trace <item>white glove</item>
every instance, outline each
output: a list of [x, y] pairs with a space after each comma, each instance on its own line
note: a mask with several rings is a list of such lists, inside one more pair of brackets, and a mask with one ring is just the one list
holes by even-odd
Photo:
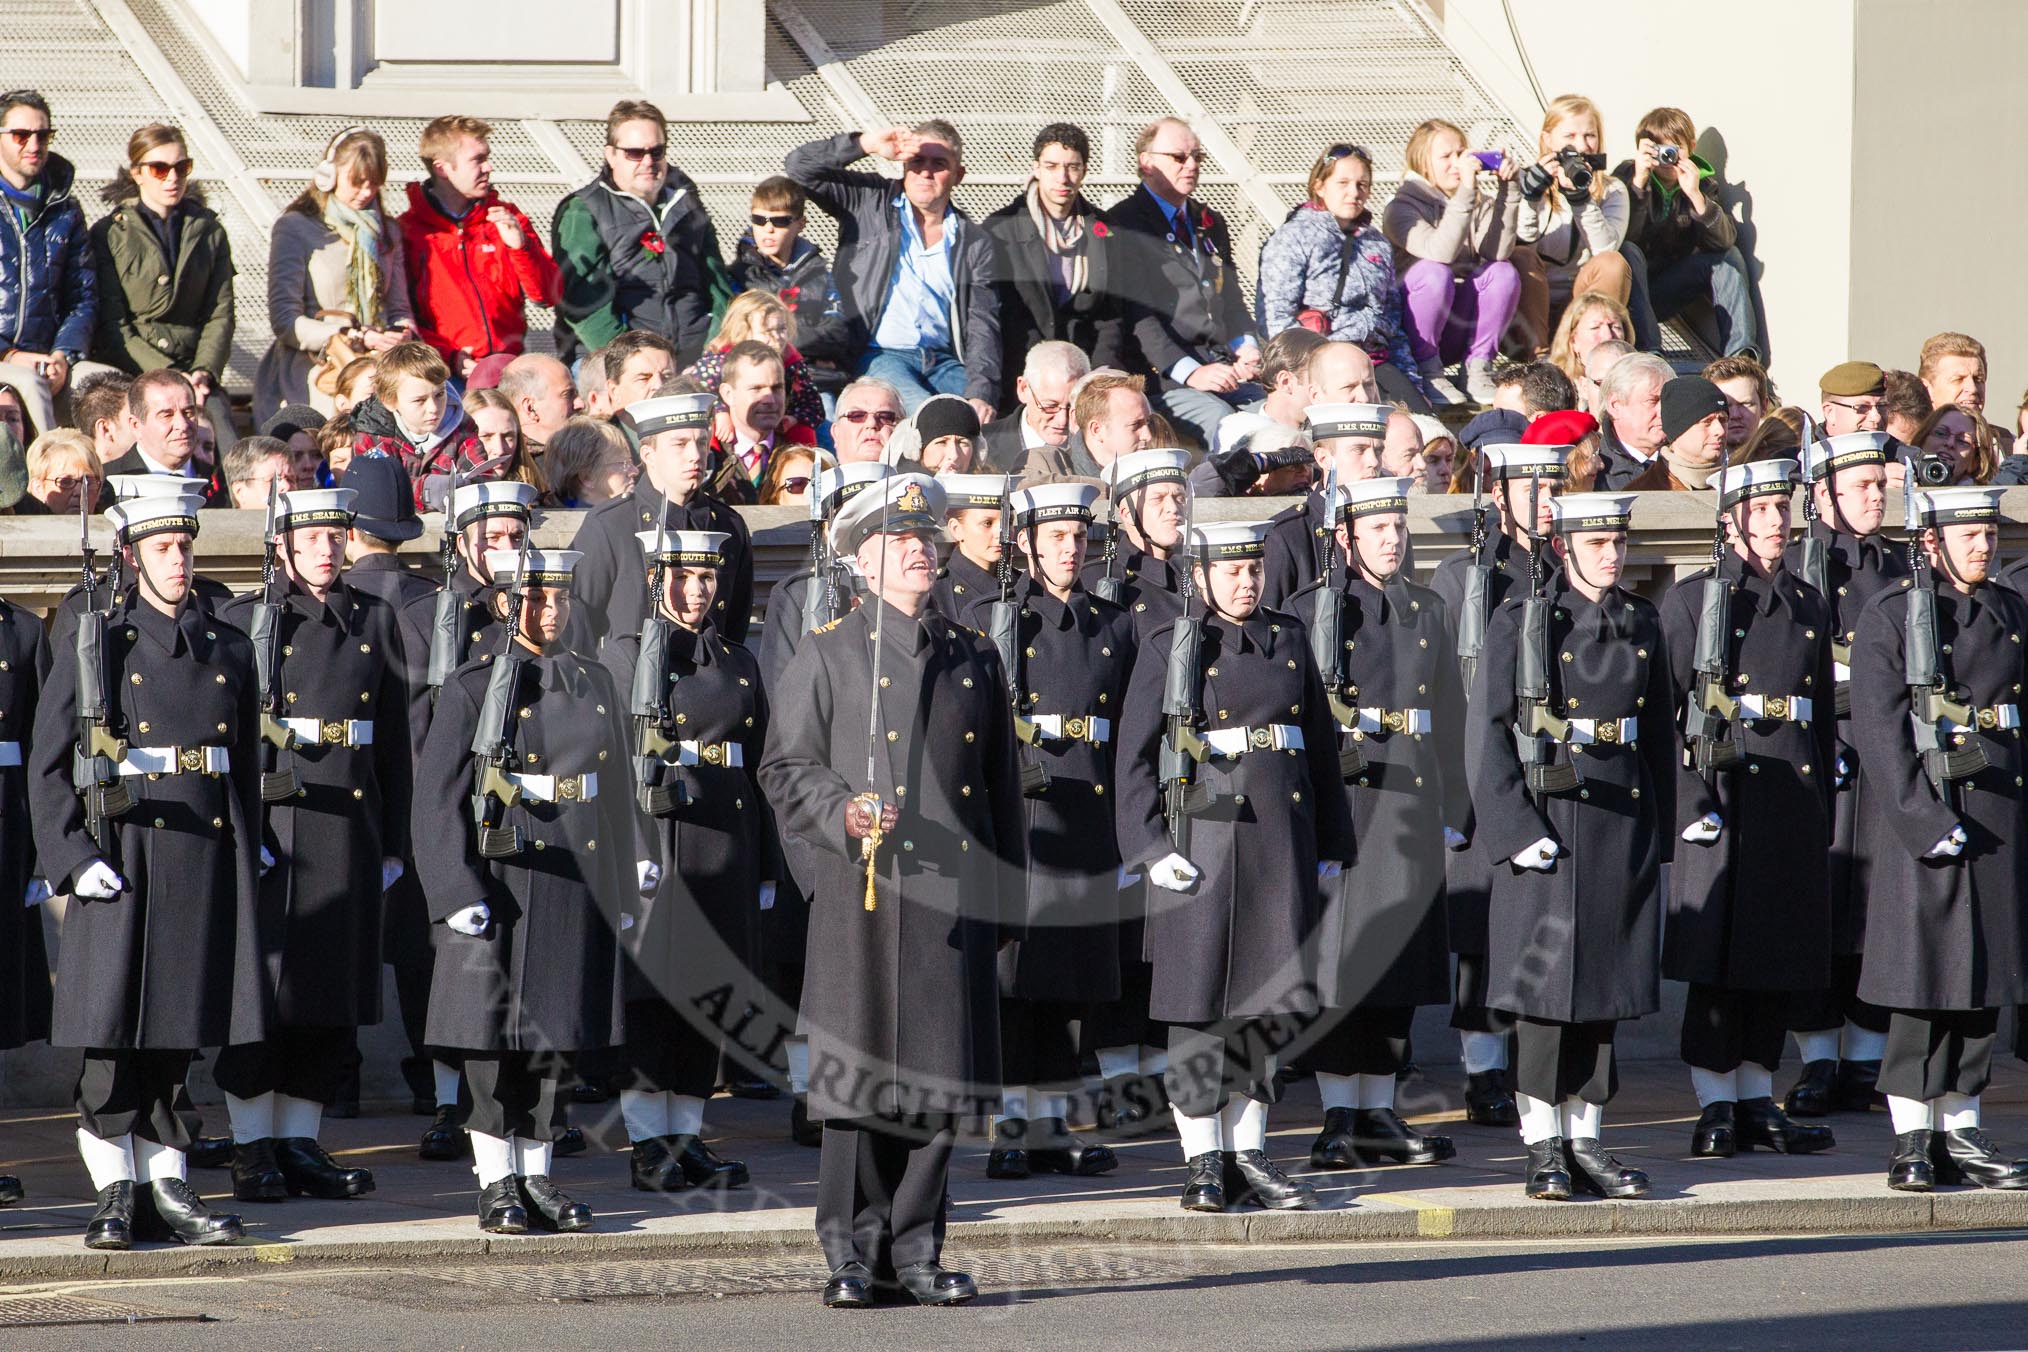
[[274, 867], [276, 863], [275, 857], [264, 843], [259, 850], [260, 863], [259, 874], [264, 875]]
[[1455, 851], [1463, 849], [1468, 844], [1466, 837], [1454, 829], [1447, 826], [1443, 828], [1444, 847], [1448, 850]]
[[1924, 854], [1923, 858], [1942, 858], [1959, 856], [1968, 843], [1968, 836], [1962, 825], [1955, 825], [1933, 847]]
[[39, 906], [53, 895], [52, 889], [46, 880], [38, 877], [29, 879], [25, 894], [25, 907], [32, 910]]
[[1139, 884], [1142, 880], [1141, 875], [1130, 870], [1126, 865], [1122, 864], [1117, 871], [1117, 890], [1122, 891]]
[[1154, 885], [1169, 891], [1185, 892], [1199, 880], [1200, 872], [1191, 862], [1179, 854], [1171, 852], [1148, 869], [1148, 879]]
[[632, 915], [622, 912], [619, 918], [619, 929], [622, 933], [632, 928], [636, 923], [635, 919]]
[[111, 900], [127, 889], [127, 882], [101, 859], [94, 859], [81, 873], [72, 889], [73, 895], [84, 900]]
[[490, 923], [490, 910], [486, 903], [482, 902], [468, 906], [448, 917], [444, 923], [453, 931], [472, 937], [481, 937]]
[[1684, 829], [1679, 837], [1686, 842], [1702, 845], [1709, 845], [1717, 840], [1722, 830], [1722, 818], [1715, 812], [1707, 812]]
[[777, 895], [777, 882], [761, 882], [759, 894], [759, 909], [763, 911], [771, 910], [775, 906]]
[[381, 865], [382, 891], [386, 892], [405, 874], [405, 865], [401, 860], [391, 857], [384, 857]]
[[1343, 866], [1340, 861], [1332, 860], [1320, 860], [1317, 866], [1317, 875], [1319, 883], [1338, 878], [1343, 873]]
[[1552, 839], [1545, 836], [1511, 857], [1514, 865], [1526, 869], [1546, 871], [1560, 852], [1560, 846]]
[[1834, 788], [1841, 789], [1847, 787], [1851, 782], [1854, 772], [1854, 768], [1848, 757], [1841, 753], [1837, 757], [1834, 769]]
[[658, 864], [650, 860], [637, 860], [637, 885], [639, 894], [643, 897], [652, 897], [658, 887], [662, 875]]

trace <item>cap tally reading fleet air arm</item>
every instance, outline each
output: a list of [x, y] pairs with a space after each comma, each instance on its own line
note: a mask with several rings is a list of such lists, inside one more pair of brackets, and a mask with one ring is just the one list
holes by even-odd
[[1340, 518], [1348, 522], [1368, 516], [1407, 513], [1409, 489], [1415, 480], [1408, 477], [1384, 477], [1339, 484]]
[[1260, 559], [1264, 555], [1268, 521], [1214, 523], [1193, 527], [1190, 532], [1191, 553], [1199, 562], [1208, 563]]
[[638, 401], [626, 406], [625, 410], [639, 437], [643, 440], [663, 432], [688, 428], [710, 428], [717, 399], [713, 393], [705, 393], [660, 396]]
[[1070, 520], [1089, 524], [1094, 519], [1094, 507], [1100, 492], [1098, 486], [1085, 482], [1059, 482], [1016, 491], [1010, 498], [1010, 505], [1018, 527], [1024, 528], [1054, 521]]
[[1786, 457], [1749, 462], [1733, 467], [1726, 472], [1725, 489], [1720, 505], [1723, 510], [1752, 498], [1767, 496], [1787, 497], [1793, 490], [1798, 466], [1795, 460]]
[[1801, 471], [1806, 482], [1817, 483], [1830, 473], [1863, 465], [1884, 465], [1894, 454], [1895, 438], [1883, 431], [1860, 431], [1824, 438], [1801, 448]]
[[834, 551], [842, 555], [856, 554], [861, 544], [876, 533], [936, 532], [941, 529], [944, 512], [944, 491], [934, 478], [924, 473], [892, 475], [869, 491], [862, 491], [841, 507], [830, 529]]
[[180, 533], [196, 536], [199, 527], [198, 516], [203, 500], [193, 495], [151, 495], [112, 505], [107, 514], [118, 541], [129, 544], [157, 534]]
[[525, 521], [529, 520], [538, 494], [534, 486], [516, 481], [489, 480], [481, 482], [461, 485], [452, 496], [452, 510], [455, 528], [461, 530], [478, 520], [495, 517], [509, 517]]
[[1962, 486], [1914, 491], [1914, 515], [1921, 526], [1936, 527], [1958, 524], [1980, 524], [2001, 522], [2000, 500], [2003, 489], [1996, 487]]
[[1102, 469], [1100, 478], [1113, 498], [1117, 499], [1154, 484], [1166, 482], [1186, 483], [1190, 456], [1182, 450], [1170, 448], [1148, 448], [1121, 455]]
[[1384, 437], [1387, 423], [1393, 411], [1391, 406], [1382, 404], [1334, 403], [1309, 405], [1305, 410], [1305, 419], [1313, 440], [1319, 442], [1333, 438], [1360, 437], [1379, 439]]
[[1582, 493], [1562, 495], [1552, 500], [1551, 507], [1555, 532], [1562, 534], [1592, 531], [1624, 531], [1628, 528], [1635, 494]]
[[490, 574], [497, 583], [510, 586], [529, 587], [569, 587], [575, 567], [583, 556], [580, 551], [530, 549], [526, 554], [525, 573], [522, 565], [523, 555], [519, 550], [493, 550], [485, 552], [485, 560]]
[[320, 525], [350, 527], [354, 517], [352, 505], [357, 495], [354, 490], [342, 488], [295, 490], [278, 494], [276, 516], [277, 531], [285, 531]]

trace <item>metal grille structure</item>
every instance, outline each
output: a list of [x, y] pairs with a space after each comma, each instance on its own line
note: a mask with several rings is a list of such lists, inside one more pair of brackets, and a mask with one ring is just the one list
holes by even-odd
[[[1134, 188], [1133, 137], [1153, 117], [1175, 114], [1193, 123], [1210, 151], [1198, 195], [1229, 218], [1249, 297], [1260, 245], [1302, 196], [1308, 165], [1330, 143], [1352, 140], [1376, 155], [1375, 209], [1399, 183], [1408, 131], [1431, 115], [1458, 122], [1477, 144], [1533, 144], [1449, 49], [1416, 0], [770, 0], [766, 38], [766, 69], [811, 114], [809, 123], [676, 122], [668, 128], [672, 159], [696, 179], [728, 256], [745, 229], [748, 190], [800, 142], [844, 129], [946, 116], [964, 133], [967, 176], [956, 197], [975, 216], [1003, 206], [1026, 181], [1033, 132], [1052, 120], [1083, 125], [1095, 147], [1087, 194], [1103, 206]], [[343, 117], [257, 113], [247, 104], [237, 75], [193, 32], [173, 0], [8, 0], [0, 9], [0, 47], [9, 57], [9, 85], [39, 87], [52, 101], [60, 151], [76, 163], [88, 214], [101, 213], [96, 190], [122, 163], [126, 136], [145, 120], [202, 122], [229, 165], [192, 149], [235, 248], [238, 324], [230, 383], [244, 389], [271, 338], [266, 311], [268, 235], [275, 215], [303, 189], [328, 140], [349, 123]], [[547, 233], [555, 205], [601, 162], [602, 122], [542, 119], [536, 105], [530, 122], [494, 124], [494, 183]], [[420, 166], [414, 155], [422, 121], [374, 117], [364, 98], [358, 119], [388, 140], [392, 173], [387, 203], [398, 211]], [[828, 251], [836, 244], [832, 223], [813, 212], [809, 236]], [[531, 344], [548, 347], [549, 311], [531, 313]]]

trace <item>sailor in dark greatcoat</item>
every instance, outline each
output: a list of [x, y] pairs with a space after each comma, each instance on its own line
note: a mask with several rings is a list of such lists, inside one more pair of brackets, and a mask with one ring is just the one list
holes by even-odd
[[939, 571], [931, 602], [940, 613], [962, 622], [973, 606], [998, 595], [997, 569], [1001, 561], [1002, 543], [999, 518], [1003, 497], [1011, 481], [1009, 476], [985, 474], [943, 474], [936, 478], [945, 495], [945, 532], [951, 543], [950, 553]]
[[[146, 1184], [154, 1216], [181, 1243], [228, 1243], [242, 1235], [238, 1217], [211, 1212], [184, 1181], [192, 1130], [184, 1079], [197, 1048], [260, 1040], [268, 1032], [270, 1005], [255, 892], [261, 859], [254, 668], [247, 635], [211, 615], [194, 599], [192, 559], [200, 499], [164, 496], [130, 500], [108, 511], [131, 586], [89, 611], [80, 606], [67, 643], [57, 647], [37, 711], [29, 781], [39, 870], [54, 888], [70, 895], [54, 990], [51, 1042], [85, 1050], [77, 1094], [80, 1148], [99, 1200], [85, 1234], [88, 1247], [122, 1249], [151, 1234], [136, 1224], [135, 1183]], [[80, 668], [80, 625], [99, 638], [97, 663]], [[78, 761], [83, 708], [91, 742]]]
[[824, 1125], [816, 1227], [832, 1272], [823, 1299], [831, 1306], [866, 1306], [881, 1283], [920, 1303], [952, 1303], [977, 1294], [969, 1277], [940, 1267], [946, 1181], [957, 1118], [988, 1112], [1000, 1089], [995, 955], [1006, 917], [1020, 914], [1025, 846], [1019, 770], [1005, 678], [989, 642], [928, 608], [943, 492], [928, 475], [895, 475], [845, 505], [832, 528], [836, 551], [856, 558], [872, 595], [859, 609], [803, 641], [770, 703], [777, 712], [760, 778], [785, 833], [808, 842], [812, 858], [810, 942], [800, 1017], [810, 1044], [809, 1114]]
[[[27, 767], [31, 760], [35, 719], [43, 675], [50, 661], [42, 621], [33, 613], [0, 598], [0, 898], [21, 895], [27, 906], [0, 905], [0, 1050], [48, 1038], [50, 1025], [50, 987], [40, 905], [50, 897], [50, 888], [37, 866], [35, 842], [31, 828]], [[16, 1204], [26, 1196], [19, 1177], [0, 1174], [0, 1205]]]
[[1516, 1017], [1516, 1102], [1528, 1154], [1525, 1190], [1532, 1197], [1566, 1200], [1574, 1189], [1610, 1197], [1640, 1196], [1649, 1187], [1645, 1173], [1621, 1166], [1600, 1144], [1603, 1107], [1618, 1087], [1612, 1041], [1616, 1024], [1659, 1008], [1660, 872], [1674, 784], [1668, 656], [1655, 607], [1618, 588], [1633, 495], [1585, 493], [1556, 499], [1553, 543], [1563, 565], [1541, 596], [1509, 601], [1493, 614], [1471, 699], [1467, 753], [1476, 843], [1496, 859], [1489, 905], [1488, 1004]]
[[1689, 984], [1680, 1044], [1702, 1112], [1692, 1134], [1692, 1155], [1725, 1157], [1754, 1146], [1796, 1155], [1833, 1146], [1830, 1129], [1794, 1123], [1774, 1102], [1772, 1086], [1796, 1000], [1823, 991], [1830, 979], [1831, 927], [1828, 864], [1835, 753], [1831, 614], [1827, 601], [1785, 565], [1796, 461], [1774, 458], [1726, 468], [1715, 481], [1723, 554], [1715, 566], [1678, 581], [1661, 603], [1680, 741], [1663, 975]]
[[1387, 423], [1394, 410], [1381, 404], [1314, 404], [1305, 409], [1305, 421], [1318, 467], [1315, 485], [1301, 502], [1279, 512], [1269, 522], [1264, 564], [1263, 605], [1285, 609], [1288, 598], [1312, 584], [1322, 571], [1329, 542], [1335, 528], [1331, 508], [1324, 503], [1322, 487], [1334, 467], [1341, 486], [1378, 476]]
[[1855, 746], [1878, 792], [1867, 799], [1864, 832], [1875, 841], [1866, 904], [1867, 933], [1858, 996], [1891, 1012], [1879, 1082], [1897, 1133], [1887, 1183], [1912, 1192], [1954, 1182], [2007, 1190], [2028, 1187], [2028, 1162], [2003, 1154], [1980, 1126], [2000, 1010], [2028, 1000], [2028, 813], [2021, 722], [2022, 685], [2028, 678], [2028, 600], [1988, 580], [1998, 554], [1999, 488], [1961, 487], [1915, 492], [1911, 519], [1926, 563], [1874, 601], [1861, 616], [1852, 661]]

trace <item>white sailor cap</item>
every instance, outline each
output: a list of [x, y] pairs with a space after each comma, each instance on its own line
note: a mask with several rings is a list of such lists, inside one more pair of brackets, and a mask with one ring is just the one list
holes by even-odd
[[1815, 483], [1840, 470], [1862, 465], [1884, 465], [1898, 454], [1899, 441], [1887, 433], [1882, 431], [1859, 431], [1827, 437], [1801, 448], [1800, 463], [1804, 482]]
[[511, 517], [525, 521], [529, 520], [538, 494], [533, 485], [509, 480], [489, 480], [480, 482], [461, 484], [452, 496], [452, 511], [455, 529], [461, 530], [475, 521], [492, 517]]
[[893, 467], [881, 461], [856, 461], [820, 469], [813, 481], [813, 490], [821, 505], [822, 514], [828, 516], [870, 484], [883, 480], [893, 474]]
[[1071, 520], [1090, 523], [1094, 516], [1094, 507], [1101, 490], [1091, 482], [1063, 481], [1019, 490], [1011, 496], [1010, 503], [1017, 525], [1025, 527], [1058, 520]]
[[198, 514], [203, 505], [202, 499], [194, 495], [152, 495], [135, 498], [109, 507], [107, 515], [119, 542], [130, 544], [153, 535], [169, 533], [183, 533], [195, 537], [199, 528]]
[[1729, 508], [1747, 499], [1765, 496], [1787, 496], [1792, 492], [1798, 468], [1797, 460], [1788, 458], [1776, 458], [1749, 462], [1727, 468], [1724, 473], [1724, 490], [1720, 504], [1721, 508]]
[[496, 583], [509, 587], [569, 587], [575, 567], [583, 556], [580, 551], [568, 550], [530, 549], [526, 554], [526, 566], [524, 572], [522, 551], [516, 550], [489, 550], [485, 555], [487, 570]]
[[1129, 494], [1153, 484], [1167, 482], [1186, 483], [1189, 464], [1189, 453], [1176, 448], [1149, 448], [1120, 455], [1102, 469], [1100, 478], [1116, 501]]
[[1628, 528], [1635, 494], [1591, 492], [1562, 495], [1552, 500], [1551, 508], [1555, 532], [1562, 534], [1603, 531], [1623, 531]]
[[952, 473], [936, 475], [936, 482], [944, 489], [945, 501], [944, 511], [948, 515], [971, 509], [997, 510], [1009, 488], [1011, 476], [995, 474], [967, 474]]
[[2000, 500], [2003, 489], [1999, 487], [1957, 486], [1914, 491], [1913, 502], [1916, 523], [1925, 527], [1939, 527], [1958, 524], [1996, 523], [2001, 521]]
[[171, 474], [141, 473], [108, 476], [106, 481], [113, 491], [115, 501], [129, 501], [145, 497], [202, 496], [207, 486], [207, 480]]
[[1478, 452], [1485, 466], [1487, 480], [1494, 481], [1539, 477], [1559, 480], [1564, 470], [1564, 460], [1573, 447], [1518, 444], [1500, 444], [1481, 447]]
[[712, 423], [717, 400], [714, 393], [702, 392], [653, 397], [627, 405], [625, 411], [634, 425], [637, 434], [643, 441], [662, 432], [688, 428], [708, 429]]
[[318, 525], [333, 525], [349, 527], [354, 519], [353, 502], [357, 495], [355, 490], [340, 488], [284, 491], [277, 496], [276, 530], [283, 531]]
[[1269, 521], [1250, 522], [1221, 522], [1192, 527], [1190, 533], [1190, 552], [1199, 562], [1210, 563], [1225, 561], [1259, 559], [1263, 557]]
[[833, 550], [840, 555], [854, 555], [865, 540], [878, 533], [936, 532], [941, 529], [945, 513], [944, 491], [934, 478], [921, 472], [888, 476], [870, 491], [862, 491], [841, 507], [830, 528]]
[[723, 558], [723, 547], [732, 537], [726, 531], [672, 530], [635, 532], [648, 563], [660, 563], [675, 567], [721, 567]]
[[1309, 405], [1305, 410], [1305, 417], [1313, 440], [1320, 442], [1332, 438], [1351, 437], [1384, 438], [1387, 423], [1394, 410], [1387, 404], [1333, 403]]
[[1340, 519], [1350, 522], [1364, 516], [1407, 513], [1409, 491], [1415, 481], [1412, 477], [1383, 477], [1338, 484]]

